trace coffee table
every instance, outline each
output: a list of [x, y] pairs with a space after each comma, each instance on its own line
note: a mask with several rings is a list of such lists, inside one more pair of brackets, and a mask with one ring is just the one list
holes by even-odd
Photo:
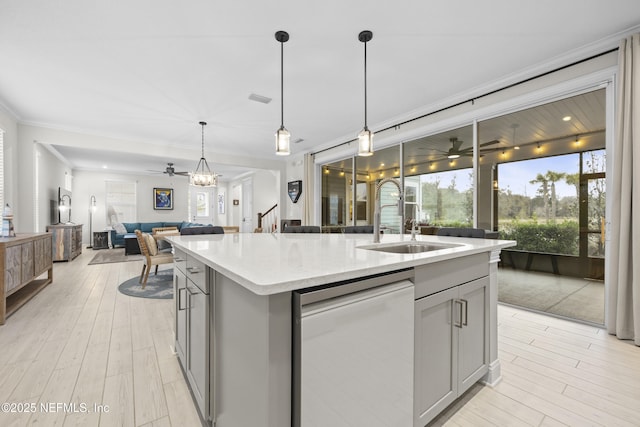
[[141, 254], [136, 235], [137, 234], [131, 233], [124, 235], [125, 249], [125, 255]]

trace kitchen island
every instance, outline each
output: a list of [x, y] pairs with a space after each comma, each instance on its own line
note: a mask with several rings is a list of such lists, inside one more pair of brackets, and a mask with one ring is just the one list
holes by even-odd
[[384, 235], [380, 244], [372, 244], [372, 235], [306, 234], [237, 234], [169, 237], [174, 248], [174, 276], [176, 308], [176, 351], [204, 422], [220, 427], [252, 425], [270, 426], [347, 425], [424, 426], [479, 379], [491, 385], [499, 380], [500, 368], [497, 356], [497, 266], [500, 250], [516, 244], [511, 241], [422, 236], [412, 243], [408, 236]]

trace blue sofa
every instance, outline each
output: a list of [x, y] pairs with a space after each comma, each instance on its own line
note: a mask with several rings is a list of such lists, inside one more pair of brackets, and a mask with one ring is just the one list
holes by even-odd
[[175, 227], [179, 230], [186, 227], [203, 226], [204, 224], [193, 223], [192, 222], [181, 222], [146, 222], [126, 223], [122, 223], [128, 233], [117, 233], [116, 230], [111, 230], [111, 243], [113, 247], [125, 247], [125, 240], [124, 238], [125, 234], [130, 234], [134, 233], [136, 229], [146, 233], [151, 233], [153, 228], [162, 227]]

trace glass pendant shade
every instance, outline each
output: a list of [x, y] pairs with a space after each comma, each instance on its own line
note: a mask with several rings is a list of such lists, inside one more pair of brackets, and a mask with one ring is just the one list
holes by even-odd
[[365, 127], [358, 135], [358, 156], [371, 156], [373, 153], [373, 138], [374, 134], [369, 129]]
[[276, 155], [290, 155], [290, 134], [284, 126], [281, 126], [278, 130], [275, 135], [276, 149]]

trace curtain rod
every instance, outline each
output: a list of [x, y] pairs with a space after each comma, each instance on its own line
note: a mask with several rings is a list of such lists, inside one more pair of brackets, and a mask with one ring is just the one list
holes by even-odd
[[[401, 126], [412, 122], [462, 105], [471, 102], [472, 106], [476, 100], [489, 96], [502, 91], [534, 80], [574, 66], [597, 58], [619, 50], [618, 47], [608, 50], [554, 69], [547, 71], [525, 79], [468, 99], [424, 114], [387, 127], [374, 132], [378, 133], [397, 128]], [[313, 155], [321, 153], [357, 141], [357, 138], [311, 153]]]

